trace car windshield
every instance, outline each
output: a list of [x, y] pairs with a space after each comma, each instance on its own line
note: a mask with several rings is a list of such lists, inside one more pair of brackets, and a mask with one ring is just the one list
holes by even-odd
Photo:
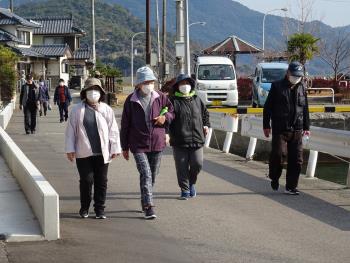
[[262, 69], [262, 83], [271, 83], [282, 79], [285, 77], [287, 70], [288, 69]]
[[234, 70], [232, 66], [230, 65], [200, 65], [198, 69], [198, 79], [201, 80], [234, 80], [235, 78]]

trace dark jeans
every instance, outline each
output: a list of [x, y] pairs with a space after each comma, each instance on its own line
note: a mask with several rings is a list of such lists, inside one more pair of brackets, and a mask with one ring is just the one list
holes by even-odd
[[67, 120], [68, 118], [68, 104], [70, 103], [66, 102], [62, 103], [59, 102], [58, 104], [60, 117], [60, 121]]
[[190, 185], [196, 184], [198, 175], [202, 169], [203, 163], [203, 148], [193, 148], [177, 147], [173, 147], [173, 152], [177, 174], [178, 184], [182, 192], [190, 192]]
[[284, 132], [280, 134], [272, 134], [272, 148], [270, 156], [269, 165], [269, 177], [274, 181], [278, 181], [281, 175], [283, 167], [283, 160], [287, 156], [288, 165], [287, 163], [286, 183], [286, 188], [293, 189], [297, 187], [303, 161], [302, 135], [302, 131], [296, 131], [294, 132]]
[[25, 106], [23, 109], [24, 117], [24, 121], [25, 131], [27, 132], [36, 130], [36, 121], [37, 109], [36, 105], [28, 105], [30, 106]]
[[41, 108], [40, 106], [40, 112], [39, 110], [40, 115], [41, 117], [43, 112], [46, 117], [48, 106], [48, 101], [41, 101], [40, 104]]
[[143, 207], [148, 206], [153, 206], [153, 187], [155, 183], [155, 180], [159, 173], [159, 169], [161, 161], [162, 152], [150, 152], [146, 153], [134, 153], [134, 157], [140, 176], [140, 182], [141, 202]]
[[93, 156], [85, 158], [77, 158], [76, 161], [77, 166], [80, 177], [80, 192], [81, 210], [88, 210], [90, 206], [92, 193], [92, 187], [94, 184], [94, 206], [95, 212], [100, 212], [104, 211], [106, 198], [107, 182], [108, 164], [104, 164], [104, 160], [102, 156]]

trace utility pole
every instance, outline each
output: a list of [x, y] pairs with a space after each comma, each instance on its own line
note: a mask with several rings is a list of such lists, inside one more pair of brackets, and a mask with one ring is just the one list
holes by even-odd
[[162, 40], [162, 82], [164, 82], [165, 78], [166, 57], [167, 43], [167, 38], [166, 40], [167, 35], [167, 31], [166, 27], [167, 23], [166, 18], [167, 20], [167, 0], [163, 0], [163, 10], [162, 31], [163, 35]]
[[150, 0], [146, 0], [146, 64], [149, 65], [151, 64], [151, 35], [150, 18]]
[[97, 68], [96, 67], [96, 49], [95, 45], [96, 45], [95, 26], [95, 11], [94, 0], [91, 0], [91, 5], [92, 19], [91, 17], [92, 23], [92, 55], [93, 69]]
[[156, 18], [157, 36], [157, 53], [158, 61], [157, 66], [158, 64], [158, 76], [159, 84], [158, 82], [159, 88], [159, 90], [161, 90], [162, 84], [161, 61], [161, 50], [160, 35], [160, 31], [159, 14], [159, 0], [156, 0]]
[[12, 13], [14, 11], [13, 0], [10, 0], [10, 9]]
[[185, 73], [189, 75], [191, 74], [190, 63], [191, 58], [190, 49], [189, 29], [189, 3], [188, 5], [189, 0], [185, 0], [185, 48], [186, 46], [185, 55], [186, 60], [185, 63], [186, 67], [185, 69]]
[[176, 23], [177, 21], [176, 28], [176, 40], [175, 44], [176, 48], [177, 70], [177, 74], [183, 74], [185, 71], [184, 63], [185, 53], [185, 45], [184, 14], [184, 0], [176, 0]]

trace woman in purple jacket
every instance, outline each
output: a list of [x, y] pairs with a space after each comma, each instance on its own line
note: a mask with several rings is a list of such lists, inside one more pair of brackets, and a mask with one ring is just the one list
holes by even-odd
[[122, 116], [121, 127], [121, 144], [124, 158], [129, 161], [129, 150], [133, 153], [140, 176], [141, 205], [146, 219], [154, 219], [156, 216], [153, 207], [152, 189], [154, 185], [156, 176], [158, 175], [162, 152], [166, 145], [165, 138], [165, 127], [170, 124], [174, 117], [173, 112], [173, 107], [166, 95], [158, 91], [154, 91], [154, 85], [156, 78], [152, 70], [148, 67], [143, 67], [138, 69], [136, 74], [137, 78], [135, 91], [129, 95], [125, 102]]

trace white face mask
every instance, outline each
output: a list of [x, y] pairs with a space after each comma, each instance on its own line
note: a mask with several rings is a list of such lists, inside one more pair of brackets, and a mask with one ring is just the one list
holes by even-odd
[[145, 95], [149, 95], [154, 89], [154, 84], [152, 83], [150, 84], [146, 84], [142, 86], [142, 91]]
[[64, 82], [60, 82], [59, 84], [60, 86], [64, 86]]
[[91, 103], [97, 103], [99, 100], [101, 96], [101, 95], [100, 91], [96, 90], [88, 90], [86, 93], [87, 100]]
[[301, 81], [302, 77], [290, 76], [289, 75], [289, 79], [288, 77], [290, 83], [294, 85], [297, 84]]
[[185, 85], [183, 85], [179, 86], [179, 91], [184, 94], [189, 94], [191, 91], [191, 85], [187, 84]]

